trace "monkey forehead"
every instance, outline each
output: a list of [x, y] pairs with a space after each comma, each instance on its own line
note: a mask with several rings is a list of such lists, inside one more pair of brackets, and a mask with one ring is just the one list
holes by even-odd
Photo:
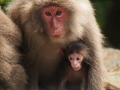
[[[79, 10], [84, 9], [85, 11], [88, 10], [89, 11], [90, 9], [90, 13], [91, 12], [90, 8], [91, 10], [91, 6], [89, 0], [31, 0], [35, 2], [33, 3], [37, 5], [35, 6], [43, 7], [52, 6], [56, 6], [67, 7], [65, 8], [72, 10], [70, 11]], [[77, 3], [76, 4], [76, 2], [77, 2]], [[74, 7], [75, 7], [75, 8], [74, 9]], [[80, 9], [80, 8], [81, 8], [82, 9]]]
[[83, 55], [79, 53], [74, 52], [74, 53], [71, 54], [67, 57], [83, 57]]
[[41, 6], [42, 4], [42, 8], [44, 6], [64, 6], [68, 5], [68, 6], [72, 5], [74, 0], [32, 0], [34, 1], [36, 5], [40, 5]]
[[[56, 11], [60, 11], [59, 10], [64, 12], [65, 14], [66, 10], [66, 9], [62, 7], [58, 6], [53, 6], [49, 7], [46, 7], [42, 9], [42, 12], [53, 12], [51, 13], [56, 14]], [[66, 14], [67, 14], [67, 13], [66, 12]]]

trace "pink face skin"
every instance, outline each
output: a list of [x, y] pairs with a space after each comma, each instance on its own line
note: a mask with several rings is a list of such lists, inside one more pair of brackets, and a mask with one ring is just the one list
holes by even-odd
[[48, 28], [48, 31], [50, 36], [55, 39], [59, 39], [64, 35], [65, 31], [64, 32], [65, 27], [64, 29], [64, 23], [67, 17], [67, 13], [66, 9], [65, 9], [61, 7], [57, 7], [53, 6], [51, 7], [46, 7], [42, 9], [42, 16], [44, 21], [45, 21]]
[[70, 62], [73, 69], [73, 70], [77, 71], [81, 69], [82, 65], [81, 65], [84, 58], [83, 55], [79, 54], [75, 52], [74, 53], [69, 55], [68, 58]]

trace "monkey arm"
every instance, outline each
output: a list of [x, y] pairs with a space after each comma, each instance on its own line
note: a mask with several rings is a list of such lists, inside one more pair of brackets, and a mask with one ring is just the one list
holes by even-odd
[[63, 77], [62, 79], [61, 77], [60, 83], [58, 89], [59, 90], [66, 90], [65, 87], [67, 79], [67, 77]]
[[[99, 33], [99, 28], [98, 28], [96, 23], [93, 17], [92, 21], [93, 19], [92, 23], [93, 21], [92, 25], [91, 23], [88, 23], [88, 27], [85, 27], [86, 31], [84, 29], [85, 36], [83, 36], [83, 41], [85, 41], [85, 43], [90, 49], [90, 50], [89, 54], [91, 59], [90, 60], [91, 64], [90, 62], [90, 66], [88, 72], [88, 77], [87, 81], [88, 79], [87, 86], [88, 84], [88, 89], [86, 90], [102, 90], [102, 40], [103, 36]], [[94, 26], [95, 25], [97, 26]]]

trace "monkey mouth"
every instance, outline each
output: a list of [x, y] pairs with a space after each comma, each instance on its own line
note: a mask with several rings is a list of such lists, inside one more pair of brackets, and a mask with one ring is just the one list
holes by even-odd
[[74, 68], [74, 71], [76, 71], [80, 70], [80, 67], [76, 68]]
[[55, 39], [60, 39], [62, 36], [62, 34], [58, 35], [53, 35], [52, 38]]

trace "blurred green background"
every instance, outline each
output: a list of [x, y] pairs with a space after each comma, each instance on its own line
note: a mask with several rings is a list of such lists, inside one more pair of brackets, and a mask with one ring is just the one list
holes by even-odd
[[[94, 8], [95, 8], [95, 10], [96, 16], [95, 14], [98, 23], [101, 29], [103, 34], [104, 34], [106, 38], [106, 43], [107, 41], [106, 45], [107, 47], [111, 47], [120, 49], [120, 0], [91, 0], [92, 3]], [[0, 5], [5, 12], [5, 6], [11, 1], [13, 0], [0, 0]]]

